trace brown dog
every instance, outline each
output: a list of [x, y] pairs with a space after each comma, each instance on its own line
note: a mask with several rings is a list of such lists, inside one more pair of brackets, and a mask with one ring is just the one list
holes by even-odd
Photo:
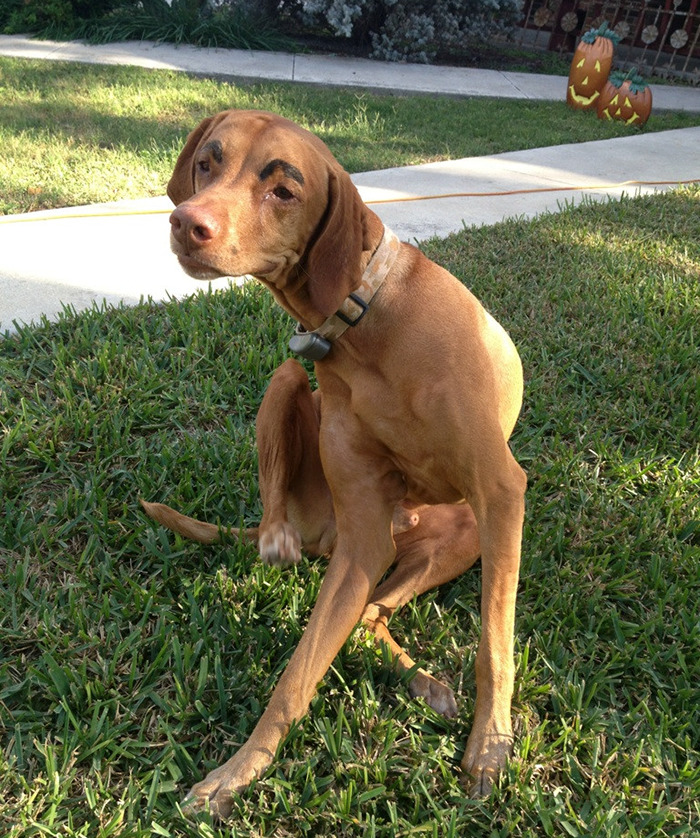
[[[393, 650], [399, 665], [409, 670], [414, 664], [389, 635], [386, 620], [413, 596], [458, 576], [482, 556], [482, 633], [476, 660], [477, 696], [472, 730], [461, 765], [479, 794], [487, 793], [512, 748], [513, 631], [526, 480], [507, 443], [522, 404], [522, 369], [511, 339], [461, 283], [410, 245], [399, 243], [361, 199], [349, 177], [318, 138], [283, 118], [258, 111], [227, 111], [205, 121], [188, 137], [167, 190], [177, 207], [171, 216], [172, 247], [185, 271], [197, 278], [252, 274], [299, 323], [289, 347], [314, 361], [319, 390], [312, 393], [304, 368], [295, 360], [286, 361], [273, 375], [256, 420], [260, 490], [265, 512], [259, 527], [239, 534], [257, 540], [262, 559], [277, 564], [299, 561], [301, 551], [331, 555], [327, 571], [307, 627], [257, 726], [239, 752], [192, 788], [187, 803], [227, 816], [233, 796], [266, 770], [292, 722], [304, 716], [317, 686], [359, 619]], [[182, 534], [207, 542], [218, 540], [220, 529], [184, 516], [160, 504], [143, 504], [149, 515]], [[419, 669], [410, 690], [449, 717], [457, 712], [453, 691]]]

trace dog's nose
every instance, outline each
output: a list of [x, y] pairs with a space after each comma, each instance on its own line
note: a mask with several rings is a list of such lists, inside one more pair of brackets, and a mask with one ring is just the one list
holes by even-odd
[[205, 246], [217, 237], [219, 230], [219, 224], [213, 215], [200, 207], [189, 207], [182, 205], [174, 210], [170, 217], [171, 231], [174, 237], [180, 244], [198, 248]]

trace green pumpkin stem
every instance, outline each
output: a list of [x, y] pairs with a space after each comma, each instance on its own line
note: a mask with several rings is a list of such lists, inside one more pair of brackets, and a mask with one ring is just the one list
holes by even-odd
[[620, 36], [609, 27], [607, 21], [603, 21], [599, 27], [590, 30], [583, 35], [581, 40], [588, 44], [593, 44], [597, 38], [608, 38], [616, 46], [620, 40]]
[[629, 82], [630, 91], [635, 94], [639, 93], [645, 90], [648, 85], [641, 76], [636, 68], [632, 68], [625, 72], [621, 70], [613, 70], [610, 74], [608, 80], [614, 87], [619, 89], [625, 81]]

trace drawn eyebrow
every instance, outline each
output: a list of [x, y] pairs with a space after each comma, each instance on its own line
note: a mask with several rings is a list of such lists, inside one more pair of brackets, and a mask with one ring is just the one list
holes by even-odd
[[281, 159], [274, 159], [263, 168], [259, 175], [259, 179], [262, 181], [271, 176], [277, 168], [281, 168], [286, 176], [296, 181], [301, 185], [304, 185], [305, 181], [301, 172], [293, 165]]
[[217, 140], [212, 140], [201, 147], [201, 153], [211, 153], [216, 163], [221, 163], [223, 159], [223, 150], [221, 142]]

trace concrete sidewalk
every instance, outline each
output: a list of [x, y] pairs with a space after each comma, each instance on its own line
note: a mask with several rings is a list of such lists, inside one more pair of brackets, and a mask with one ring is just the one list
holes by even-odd
[[[471, 225], [495, 223], [511, 216], [530, 217], [582, 199], [643, 193], [700, 178], [700, 127], [606, 140], [364, 173], [352, 176], [363, 198], [402, 239], [411, 241], [446, 235]], [[184, 274], [169, 250], [168, 198], [157, 198], [0, 217], [0, 333], [13, 330], [13, 322], [34, 323], [44, 315], [52, 319], [66, 306], [79, 310], [96, 303], [134, 303], [147, 296], [160, 300], [192, 294], [204, 286]], [[244, 63], [255, 77], [280, 78], [272, 73], [291, 72], [299, 82], [301, 57], [316, 69], [303, 71], [305, 82], [338, 84], [343, 74], [353, 72], [356, 79], [372, 79], [368, 86], [407, 90], [412, 77], [422, 93], [430, 82], [437, 93], [455, 95], [459, 74], [469, 74], [471, 88], [482, 90], [469, 95], [495, 95], [492, 78], [518, 75], [455, 68], [415, 67], [319, 56], [285, 56], [140, 44], [97, 47], [0, 37], [0, 54], [48, 59], [91, 60], [117, 64], [151, 62], [148, 66], [166, 67], [200, 72], [243, 76]], [[563, 99], [564, 80], [542, 76], [517, 98], [545, 98], [545, 86], [551, 86], [552, 98]], [[692, 95], [700, 112], [700, 90], [667, 88]], [[517, 87], [511, 78], [500, 78], [502, 87], [513, 95]], [[231, 281], [224, 278], [210, 285], [223, 288]]]
[[[548, 75], [417, 64], [402, 64], [328, 55], [315, 55], [207, 48], [146, 42], [133, 42], [99, 45], [71, 42], [39, 41], [20, 35], [0, 36], [0, 56], [114, 65], [128, 65], [242, 79], [284, 81], [410, 93], [437, 93], [443, 95], [558, 101], [565, 97], [567, 78]], [[651, 85], [655, 110], [700, 112], [700, 89], [667, 85]]]

